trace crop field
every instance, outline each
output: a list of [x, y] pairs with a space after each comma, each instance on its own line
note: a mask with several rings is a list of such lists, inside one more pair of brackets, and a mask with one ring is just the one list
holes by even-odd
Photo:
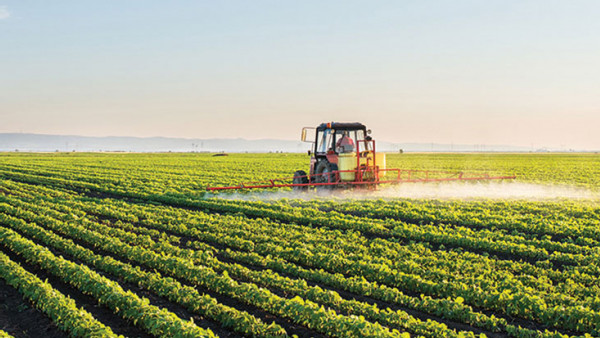
[[[207, 194], [204, 188], [291, 176], [295, 170], [308, 168], [307, 154], [232, 154], [215, 158], [212, 154], [0, 153], [0, 335], [59, 337], [73, 336], [252, 337], [551, 337], [600, 336], [600, 199], [600, 154], [388, 154], [388, 167], [411, 169], [480, 170], [493, 174], [518, 175], [515, 183], [463, 183], [461, 188], [511, 189], [511, 184], [521, 187], [553, 187], [576, 194], [529, 199], [451, 198], [412, 198], [408, 196], [353, 194], [300, 196], [288, 190]], [[572, 198], [579, 193], [585, 198]]]

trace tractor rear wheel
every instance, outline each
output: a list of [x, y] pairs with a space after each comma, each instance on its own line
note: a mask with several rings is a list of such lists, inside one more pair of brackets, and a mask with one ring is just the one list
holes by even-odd
[[[294, 173], [293, 184], [308, 184], [309, 182], [308, 176], [307, 176], [306, 172], [302, 170], [299, 170]], [[303, 192], [307, 191], [308, 187], [309, 186], [293, 186], [292, 189], [295, 192]]]
[[[315, 171], [315, 175], [313, 181], [316, 183], [334, 183], [338, 181], [338, 166], [325, 160], [322, 160], [317, 163]], [[317, 185], [317, 190], [332, 190], [336, 185]]]

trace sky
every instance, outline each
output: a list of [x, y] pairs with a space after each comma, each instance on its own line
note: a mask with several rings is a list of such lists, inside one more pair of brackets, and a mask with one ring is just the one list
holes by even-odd
[[425, 0], [385, 1], [165, 1], [4, 1], [0, 0], [0, 134], [13, 132], [94, 136], [155, 136], [195, 138], [299, 139], [301, 128], [331, 121], [357, 121], [368, 125], [374, 138], [381, 141], [525, 146], [535, 148], [600, 150], [600, 1]]

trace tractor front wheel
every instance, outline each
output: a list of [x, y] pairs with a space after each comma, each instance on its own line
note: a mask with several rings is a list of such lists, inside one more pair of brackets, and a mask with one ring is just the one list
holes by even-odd
[[[313, 181], [316, 183], [334, 183], [339, 181], [338, 166], [325, 160], [322, 160], [317, 163], [315, 171], [315, 175]], [[336, 185], [317, 185], [317, 190], [331, 190]]]
[[[307, 176], [306, 172], [302, 170], [299, 170], [294, 173], [293, 184], [308, 184], [309, 182], [308, 176]], [[303, 192], [307, 191], [308, 187], [309, 186], [293, 186], [292, 189], [295, 192]]]

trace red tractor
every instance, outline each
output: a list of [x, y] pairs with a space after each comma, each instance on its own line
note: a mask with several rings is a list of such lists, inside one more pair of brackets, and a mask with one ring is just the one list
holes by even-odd
[[385, 154], [376, 152], [374, 140], [368, 135], [372, 132], [360, 123], [333, 123], [323, 123], [315, 128], [302, 128], [302, 141], [313, 142], [307, 139], [310, 131], [316, 129], [313, 146], [309, 152], [311, 156], [309, 174], [302, 170], [295, 171], [293, 180], [294, 190], [305, 190], [311, 185], [329, 190], [335, 186], [361, 185], [371, 187], [379, 180], [379, 173], [386, 170]]

